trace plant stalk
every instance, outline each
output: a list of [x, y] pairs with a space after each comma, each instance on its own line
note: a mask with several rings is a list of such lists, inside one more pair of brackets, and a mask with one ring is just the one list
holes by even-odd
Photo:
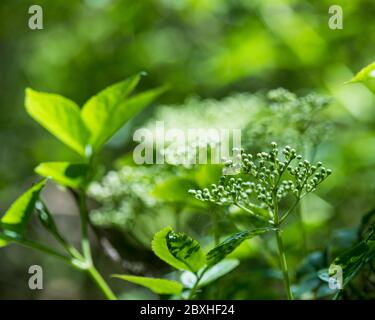
[[0, 238], [7, 240], [7, 241], [16, 243], [23, 247], [36, 250], [54, 257], [59, 259], [73, 266], [72, 261], [69, 257], [62, 254], [52, 248], [46, 246], [37, 242], [25, 239], [15, 239], [11, 237], [9, 237], [3, 234], [2, 233]]
[[79, 193], [79, 206], [80, 210], [81, 226], [81, 244], [83, 255], [85, 259], [88, 263], [92, 264], [92, 259], [90, 245], [88, 233], [88, 212], [86, 204], [86, 198], [84, 192]]
[[93, 264], [91, 251], [89, 238], [88, 233], [88, 211], [87, 209], [85, 193], [82, 191], [79, 195], [79, 203], [81, 223], [81, 243], [83, 255], [86, 262], [89, 266], [87, 269], [87, 271], [100, 290], [101, 290], [105, 297], [110, 300], [116, 300], [116, 297], [106, 282], [100, 274]]
[[288, 301], [289, 300], [293, 300], [293, 296], [292, 294], [290, 281], [287, 263], [286, 258], [285, 251], [280, 229], [277, 229], [275, 232], [277, 244], [278, 246], [278, 252], [281, 270], [283, 275], [284, 285]]
[[94, 266], [92, 264], [87, 270], [87, 271], [93, 280], [100, 289], [104, 295], [108, 300], [117, 300], [116, 296], [114, 294], [106, 282]]
[[208, 269], [206, 268], [202, 273], [200, 276], [197, 274], [195, 274], [196, 278], [196, 281], [194, 285], [189, 294], [188, 299], [188, 300], [192, 300], [193, 299], [197, 289], [198, 289], [198, 286], [200, 281], [204, 274]]
[[[285, 250], [282, 238], [280, 226], [282, 219], [279, 219], [279, 212], [277, 199], [276, 194], [276, 186], [272, 193], [274, 208], [274, 223], [276, 227], [275, 233], [278, 250], [279, 261], [281, 270], [283, 275], [284, 285], [288, 301], [289, 300], [293, 300], [293, 296], [292, 294], [290, 281], [288, 269], [286, 257]], [[289, 210], [292, 211], [293, 209]]]
[[297, 217], [301, 233], [302, 242], [301, 246], [301, 250], [303, 255], [306, 256], [308, 251], [307, 248], [307, 233], [304, 221], [303, 222], [302, 209], [302, 202], [299, 202], [296, 208]]

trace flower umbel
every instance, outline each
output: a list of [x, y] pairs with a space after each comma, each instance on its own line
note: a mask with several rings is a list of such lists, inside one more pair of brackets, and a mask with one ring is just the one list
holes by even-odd
[[[278, 251], [279, 262], [283, 277], [287, 298], [293, 300], [285, 249], [282, 237], [282, 224], [299, 203], [303, 197], [312, 192], [333, 172], [323, 167], [321, 161], [314, 165], [305, 159], [289, 146], [284, 147], [280, 152], [276, 142], [271, 142], [271, 151], [258, 153], [256, 157], [241, 150], [238, 158], [239, 162], [225, 161], [224, 173], [231, 171], [232, 166], [239, 166], [240, 177], [236, 178], [226, 175], [222, 176], [218, 184], [211, 185], [210, 189], [206, 188], [202, 190], [189, 190], [198, 200], [210, 202], [220, 205], [235, 205], [262, 222], [268, 224], [274, 230]], [[293, 197], [295, 202], [282, 213], [280, 202], [287, 197]]]
[[[235, 205], [252, 213], [257, 216], [253, 211], [255, 207], [267, 209], [270, 218], [274, 218], [278, 210], [280, 201], [289, 196], [293, 197], [296, 202], [291, 208], [291, 211], [299, 201], [308, 194], [315, 191], [318, 186], [333, 172], [329, 169], [325, 169], [320, 161], [314, 164], [305, 159], [289, 146], [285, 146], [281, 151], [278, 148], [276, 142], [271, 142], [271, 151], [258, 153], [254, 156], [241, 150], [240, 157], [240, 177], [236, 178], [232, 176], [224, 175], [220, 178], [218, 184], [213, 184], [208, 188], [201, 190], [188, 190], [198, 200], [211, 202], [220, 205]], [[275, 221], [279, 222], [284, 221], [290, 210], [283, 215]], [[230, 168], [235, 165], [230, 161], [225, 161], [225, 167]], [[275, 219], [272, 219], [274, 225]]]

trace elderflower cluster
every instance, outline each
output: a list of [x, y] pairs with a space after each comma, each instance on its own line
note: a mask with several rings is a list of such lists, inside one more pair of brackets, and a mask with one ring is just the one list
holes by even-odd
[[244, 131], [244, 140], [243, 147], [246, 149], [252, 147], [260, 147], [269, 141], [276, 140], [280, 143], [292, 143], [299, 148], [304, 147], [314, 148], [321, 143], [324, 139], [328, 137], [333, 128], [333, 124], [324, 116], [324, 111], [330, 103], [330, 99], [324, 96], [314, 93], [299, 97], [295, 94], [283, 88], [268, 91], [265, 103], [266, 107], [262, 108], [262, 112], [258, 114], [256, 125], [252, 120]]
[[152, 212], [158, 204], [156, 199], [150, 194], [155, 185], [161, 181], [164, 175], [160, 172], [159, 167], [137, 167], [125, 166], [117, 171], [111, 171], [104, 176], [101, 182], [93, 182], [90, 186], [88, 191], [89, 195], [99, 203], [100, 207], [94, 210], [90, 216], [90, 218], [95, 225], [103, 227], [108, 227], [113, 226], [120, 229], [125, 229], [138, 219], [140, 215]]
[[229, 160], [225, 162], [225, 167], [240, 166], [241, 177], [237, 178], [225, 175], [221, 177], [218, 185], [212, 184], [210, 188], [206, 188], [202, 190], [189, 190], [189, 193], [193, 195], [198, 200], [211, 202], [220, 205], [229, 205], [233, 204], [242, 205], [255, 205], [272, 210], [277, 203], [289, 195], [293, 196], [298, 200], [316, 189], [318, 185], [324, 181], [332, 172], [331, 170], [323, 167], [321, 161], [314, 165], [297, 153], [295, 149], [287, 146], [280, 151], [277, 147], [277, 145], [274, 141], [271, 145], [272, 149], [268, 152], [261, 152], [254, 156], [241, 150], [240, 157], [240, 162], [236, 164]]
[[221, 177], [218, 185], [214, 184], [211, 185], [211, 189], [205, 188], [202, 190], [189, 190], [189, 193], [194, 195], [198, 200], [212, 202], [221, 205], [226, 205], [241, 201], [248, 199], [249, 195], [255, 191], [256, 189], [254, 182], [244, 181], [240, 178], [235, 178], [233, 177], [229, 178], [226, 176]]
[[[164, 147], [155, 151], [167, 159], [168, 164], [180, 164], [189, 169], [193, 167], [196, 159], [198, 150], [202, 148], [216, 149], [220, 148], [222, 142], [215, 134], [211, 134], [210, 130], [218, 130], [225, 129], [230, 131], [234, 129], [244, 129], [249, 123], [256, 121], [255, 116], [264, 107], [264, 103], [259, 96], [246, 93], [241, 94], [235, 94], [222, 100], [206, 99], [202, 99], [195, 97], [189, 98], [183, 105], [168, 105], [160, 106], [156, 112], [155, 116], [146, 123], [146, 128], [153, 131], [153, 136], [156, 141], [152, 141], [152, 146], [157, 145]], [[158, 134], [156, 126], [157, 121], [163, 123], [165, 133], [169, 130], [178, 129], [183, 131], [188, 139], [184, 139], [167, 141], [163, 135]], [[188, 135], [191, 129], [201, 130], [201, 134], [194, 137]], [[244, 113], [248, 117], [243, 117]]]

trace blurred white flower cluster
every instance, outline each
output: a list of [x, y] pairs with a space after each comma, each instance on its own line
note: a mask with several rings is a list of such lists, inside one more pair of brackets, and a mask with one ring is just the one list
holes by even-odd
[[[242, 146], [247, 150], [262, 149], [263, 145], [267, 145], [269, 141], [275, 141], [280, 144], [302, 146], [302, 142], [310, 149], [314, 149], [330, 131], [330, 125], [322, 115], [329, 104], [329, 100], [323, 96], [314, 93], [299, 97], [295, 94], [282, 88], [269, 91], [267, 94], [259, 93], [255, 94], [245, 93], [238, 93], [221, 100], [192, 98], [188, 99], [183, 105], [168, 105], [159, 107], [154, 117], [146, 123], [146, 128], [153, 131], [153, 145], [164, 145], [163, 149], [157, 148], [156, 152], [167, 159], [169, 164], [183, 164], [188, 168], [192, 167], [191, 157], [196, 157], [198, 152], [191, 152], [208, 146], [212, 150], [219, 147], [223, 142], [217, 139], [217, 135], [210, 134], [210, 130], [241, 130]], [[206, 136], [204, 138], [197, 136], [195, 140], [187, 140], [183, 139], [179, 142], [175, 140], [171, 143], [165, 143], [164, 138], [157, 129], [156, 123], [162, 123], [165, 131], [174, 129], [183, 130], [187, 136], [190, 129], [201, 129]]]
[[[246, 93], [238, 94], [219, 100], [209, 99], [203, 100], [196, 97], [190, 98], [182, 105], [171, 105], [161, 106], [157, 111], [154, 117], [146, 123], [146, 128], [153, 131], [154, 141], [154, 145], [165, 145], [162, 149], [157, 149], [157, 152], [166, 159], [169, 164], [182, 164], [189, 169], [195, 163], [194, 159], [199, 154], [199, 150], [207, 147], [211, 150], [218, 149], [225, 142], [221, 140], [220, 135], [225, 129], [229, 136], [234, 133], [231, 132], [237, 129], [242, 130], [253, 120], [255, 116], [261, 109], [264, 103], [259, 96]], [[188, 142], [184, 139], [170, 143], [166, 143], [163, 135], [158, 132], [156, 123], [163, 123], [165, 131], [176, 129], [181, 130], [189, 137]], [[188, 133], [195, 130], [200, 132], [204, 137], [199, 135], [193, 136]], [[230, 136], [227, 140], [231, 140]]]
[[158, 213], [156, 212], [159, 207], [158, 200], [151, 195], [151, 190], [167, 176], [166, 174], [161, 172], [161, 166], [125, 166], [117, 171], [111, 171], [99, 182], [93, 182], [89, 188], [89, 195], [98, 202], [100, 203], [100, 207], [91, 213], [90, 218], [93, 224], [105, 228], [114, 228], [123, 231], [129, 232], [139, 239], [142, 243], [147, 244], [154, 231], [146, 222], [149, 216], [155, 217], [153, 223], [158, 226], [156, 222]]

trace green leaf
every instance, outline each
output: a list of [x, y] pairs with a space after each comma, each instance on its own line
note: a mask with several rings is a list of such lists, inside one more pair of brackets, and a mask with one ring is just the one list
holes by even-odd
[[331, 270], [337, 270], [337, 266], [341, 267], [343, 278], [343, 286], [346, 286], [362, 269], [367, 262], [375, 256], [375, 232], [371, 231], [367, 239], [359, 242], [349, 249], [345, 251], [334, 260], [329, 269], [330, 276], [332, 276]]
[[271, 230], [270, 228], [261, 228], [248, 231], [243, 231], [235, 234], [225, 240], [207, 253], [206, 259], [207, 257], [208, 266], [212, 266], [216, 264], [222, 260], [228, 255], [232, 252], [244, 241], [267, 232]]
[[56, 182], [62, 185], [67, 187], [71, 187], [77, 189], [84, 186], [86, 182], [86, 177], [89, 168], [87, 164], [75, 164], [67, 162], [46, 162], [41, 164], [35, 168], [35, 172], [42, 176], [47, 178], [50, 177]]
[[358, 229], [358, 234], [361, 239], [365, 238], [366, 237], [366, 233], [368, 233], [375, 224], [375, 208], [373, 208], [362, 217], [360, 225]]
[[171, 227], [167, 227], [156, 233], [152, 242], [152, 249], [157, 256], [161, 259], [175, 268], [181, 270], [187, 270], [192, 272], [196, 272], [206, 264], [204, 253], [198, 241], [194, 240], [186, 235], [181, 233], [174, 232]]
[[360, 71], [349, 81], [346, 83], [360, 83], [358, 82], [365, 84], [368, 88], [368, 89], [374, 93], [375, 93], [375, 62], [374, 62], [365, 67]]
[[172, 294], [177, 295], [181, 293], [184, 287], [179, 282], [171, 280], [155, 278], [144, 277], [127, 275], [113, 275], [112, 277], [118, 278], [126, 281], [146, 287], [152, 291], [157, 294]]
[[29, 115], [56, 137], [69, 147], [82, 156], [85, 156], [85, 151], [89, 136], [89, 132], [81, 118], [80, 108], [72, 101], [59, 95], [47, 93], [38, 92], [31, 89], [26, 89], [25, 107]]
[[98, 151], [123, 125], [151, 102], [156, 97], [164, 90], [159, 89], [147, 91], [126, 99], [136, 86], [141, 78], [139, 74], [107, 88], [88, 100], [81, 112], [83, 120], [91, 132], [90, 143], [94, 151]]
[[[2, 227], [5, 231], [13, 233], [17, 235], [22, 236], [26, 230], [27, 224], [34, 209], [36, 201], [38, 200], [41, 191], [45, 185], [46, 181], [47, 180], [43, 180], [36, 184], [19, 197], [10, 207], [2, 218], [0, 222]], [[7, 244], [7, 240], [1, 239], [2, 245]]]
[[[198, 273], [199, 274], [204, 271], [203, 275], [199, 282], [198, 287], [203, 287], [213, 282], [231, 271], [239, 265], [239, 260], [235, 259], [227, 259], [220, 262], [211, 268], [205, 271], [205, 267], [201, 269]], [[181, 275], [180, 279], [184, 287], [192, 289], [195, 284], [197, 279], [195, 274], [189, 271], [184, 271]]]
[[225, 259], [227, 260], [223, 260], [216, 264], [205, 272], [201, 279], [199, 283], [199, 287], [202, 287], [207, 285], [230, 272], [234, 269], [240, 264], [239, 260], [235, 259]]

